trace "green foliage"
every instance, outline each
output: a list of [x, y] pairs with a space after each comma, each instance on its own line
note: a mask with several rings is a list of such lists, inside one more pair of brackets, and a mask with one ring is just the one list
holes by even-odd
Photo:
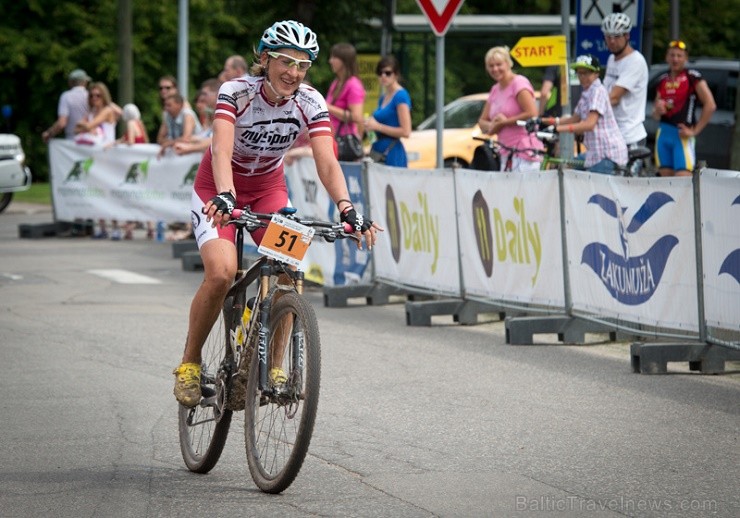
[[[48, 178], [48, 155], [39, 134], [55, 120], [58, 97], [67, 86], [66, 76], [74, 68], [83, 68], [96, 80], [105, 82], [118, 102], [118, 2], [131, 1], [133, 15], [133, 68], [134, 100], [152, 137], [157, 133], [161, 114], [156, 82], [163, 75], [177, 75], [178, 35], [178, 5], [177, 1], [122, 0], [107, 2], [84, 0], [29, 0], [25, 2], [3, 1], [0, 33], [0, 104], [13, 106], [13, 119], [2, 123], [21, 136], [29, 165], [37, 179]], [[356, 0], [350, 3], [309, 0], [189, 0], [189, 95], [191, 99], [202, 81], [218, 75], [227, 56], [240, 53], [251, 61], [252, 51], [264, 29], [277, 19], [296, 18], [316, 30], [322, 52], [308, 78], [321, 91], [325, 93], [333, 76], [326, 60], [331, 45], [344, 40], [354, 44], [361, 53], [380, 53], [381, 30], [367, 23], [369, 19], [381, 20], [388, 0]], [[681, 37], [689, 43], [692, 55], [736, 58], [740, 52], [740, 11], [735, 0], [715, 0], [708, 4], [700, 0], [681, 0]], [[500, 44], [514, 45], [521, 33], [479, 34], [450, 32], [445, 39], [445, 92], [446, 102], [464, 94], [489, 90], [491, 81], [483, 67], [483, 55], [489, 47]], [[435, 39], [431, 31], [413, 34], [393, 33], [393, 51], [399, 58], [414, 105], [412, 115], [415, 125], [434, 109]], [[466, 14], [560, 14], [560, 3], [546, 0], [465, 0], [460, 12]], [[654, 61], [661, 61], [669, 34], [669, 0], [654, 0]], [[396, 13], [422, 14], [415, 0], [396, 0]], [[538, 86], [540, 70], [521, 69]]]

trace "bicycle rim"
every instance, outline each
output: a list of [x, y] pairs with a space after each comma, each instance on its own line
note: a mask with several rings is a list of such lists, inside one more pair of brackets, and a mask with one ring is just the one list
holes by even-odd
[[[250, 472], [255, 483], [263, 492], [280, 493], [291, 484], [299, 472], [307, 453], [314, 425], [319, 397], [320, 373], [320, 345], [317, 321], [312, 307], [296, 293], [290, 292], [282, 295], [273, 305], [270, 318], [270, 352], [275, 351], [282, 333], [285, 350], [281, 366], [288, 379], [287, 383], [265, 396], [258, 389], [258, 351], [254, 351], [247, 386], [247, 398], [245, 410], [245, 433], [246, 451]], [[283, 325], [284, 333], [275, 332], [278, 325]]]
[[[203, 398], [198, 406], [189, 408], [179, 405], [179, 439], [182, 456], [189, 470], [199, 473], [206, 473], [212, 469], [218, 461], [225, 445], [232, 417], [232, 411], [224, 409], [223, 380], [219, 378], [219, 371], [227, 349], [223, 311], [217, 319], [202, 348], [201, 379], [201, 387]], [[219, 402], [212, 404], [204, 404], [209, 397]]]

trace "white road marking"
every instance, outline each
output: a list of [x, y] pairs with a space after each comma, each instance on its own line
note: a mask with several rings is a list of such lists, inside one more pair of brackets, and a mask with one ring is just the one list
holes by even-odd
[[104, 270], [89, 270], [89, 273], [111, 280], [118, 283], [127, 284], [159, 284], [162, 282], [155, 278], [135, 273], [130, 271], [118, 269], [108, 269]]
[[24, 278], [20, 275], [8, 273], [2, 273], [2, 277], [4, 277], [10, 280], [15, 281], [21, 280]]

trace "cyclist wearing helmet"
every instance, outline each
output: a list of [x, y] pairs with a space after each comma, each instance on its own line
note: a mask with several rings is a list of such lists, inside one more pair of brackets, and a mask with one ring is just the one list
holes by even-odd
[[[289, 203], [283, 168], [284, 155], [303, 131], [308, 132], [319, 178], [338, 208], [342, 220], [352, 225], [370, 249], [376, 241], [376, 231], [384, 229], [356, 212], [352, 205], [343, 173], [334, 153], [333, 138], [326, 101], [319, 92], [302, 82], [319, 52], [316, 36], [310, 29], [295, 21], [280, 21], [268, 28], [261, 38], [250, 75], [225, 82], [219, 89], [211, 146], [204, 154], [195, 179], [191, 205], [193, 228], [204, 265], [204, 279], [192, 301], [186, 343], [181, 365], [174, 372], [176, 379], [174, 394], [180, 403], [191, 408], [200, 401], [200, 367], [202, 346], [222, 306], [227, 291], [237, 271], [234, 227], [226, 224], [233, 208], [249, 205], [253, 211], [267, 213], [278, 210]], [[262, 228], [251, 235], [258, 244], [265, 232]]]
[[646, 60], [640, 52], [630, 46], [630, 32], [632, 25], [630, 17], [623, 13], [612, 13], [604, 18], [601, 25], [607, 47], [611, 53], [608, 59], [603, 83], [608, 92], [618, 126], [628, 147], [644, 145], [647, 134], [644, 125], [647, 96], [648, 70]]

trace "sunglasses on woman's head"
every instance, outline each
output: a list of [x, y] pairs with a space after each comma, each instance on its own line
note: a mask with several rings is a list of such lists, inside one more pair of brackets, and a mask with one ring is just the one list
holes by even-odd
[[686, 43], [680, 40], [672, 40], [674, 41], [670, 41], [668, 47], [671, 48], [678, 48], [682, 50], [687, 50], [687, 46]]

